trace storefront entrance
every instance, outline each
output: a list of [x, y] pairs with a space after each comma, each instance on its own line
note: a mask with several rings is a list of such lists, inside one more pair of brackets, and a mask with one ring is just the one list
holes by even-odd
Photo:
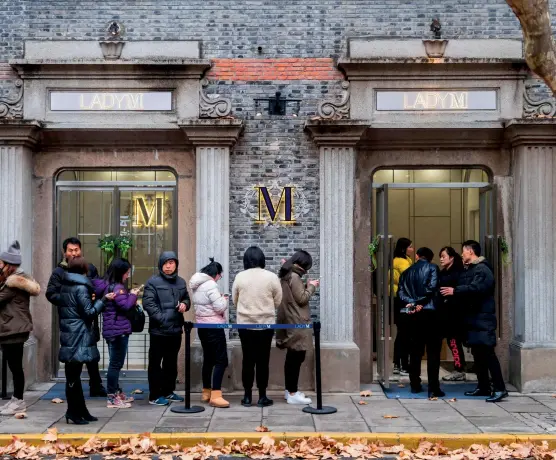
[[[56, 182], [56, 215], [55, 264], [59, 263], [63, 252], [62, 243], [68, 236], [75, 236], [81, 240], [84, 257], [98, 268], [99, 276], [103, 276], [113, 254], [108, 253], [99, 247], [100, 239], [124, 236], [131, 239], [132, 245], [127, 254], [120, 254], [128, 259], [132, 266], [132, 273], [128, 283], [129, 288], [137, 287], [145, 283], [154, 274], [158, 273], [158, 257], [162, 251], [177, 247], [176, 190], [176, 177], [173, 172], [161, 170], [155, 171], [127, 170], [108, 171], [90, 170], [66, 170], [58, 174]], [[133, 334], [130, 338], [125, 370], [147, 370], [149, 339], [147, 322], [143, 333]], [[108, 368], [108, 351], [105, 340], [101, 340], [98, 347], [101, 354], [100, 369]], [[53, 342], [55, 346], [53, 362], [57, 362], [58, 337]], [[58, 322], [54, 317], [53, 329], [57, 334]]]
[[[438, 255], [441, 247], [450, 246], [460, 252], [462, 242], [471, 239], [479, 241], [483, 248], [483, 253], [493, 266], [496, 278], [498, 279], [498, 240], [495, 215], [496, 203], [496, 191], [487, 174], [482, 169], [394, 169], [377, 171], [372, 178], [373, 239], [379, 244], [376, 256], [376, 269], [373, 277], [374, 305], [373, 321], [377, 361], [376, 378], [385, 387], [389, 388], [392, 371], [393, 349], [396, 331], [393, 319], [394, 300], [392, 283], [389, 279], [395, 245], [398, 238], [405, 237], [411, 240], [415, 249], [426, 246], [433, 250], [436, 264], [439, 264]], [[449, 350], [444, 346], [441, 357], [443, 361], [451, 361]], [[496, 297], [498, 318], [500, 318], [498, 291]], [[501, 335], [501, 326], [497, 332]]]

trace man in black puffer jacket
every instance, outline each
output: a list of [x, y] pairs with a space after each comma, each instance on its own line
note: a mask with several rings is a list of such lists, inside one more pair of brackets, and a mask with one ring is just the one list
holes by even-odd
[[159, 259], [159, 274], [150, 278], [145, 287], [143, 298], [143, 306], [149, 316], [149, 326], [150, 340], [148, 373], [149, 387], [149, 403], [156, 405], [167, 405], [172, 401], [183, 401], [184, 399], [174, 393], [177, 375], [177, 359], [181, 345], [184, 322], [183, 314], [190, 309], [190, 299], [188, 294], [185, 280], [177, 275], [179, 262], [175, 252], [168, 251], [162, 253]]
[[[476, 241], [470, 240], [463, 243], [462, 257], [466, 268], [459, 278], [458, 285], [454, 288], [442, 288], [441, 295], [455, 295], [465, 312], [467, 332], [466, 344], [471, 346], [478, 382], [476, 390], [464, 393], [468, 396], [488, 396], [486, 402], [498, 402], [508, 395], [504, 382], [499, 361], [495, 353], [497, 324], [494, 294], [495, 290], [495, 282], [492, 269], [484, 257], [481, 257], [481, 246]], [[489, 379], [489, 371], [492, 378], [493, 388], [491, 391]]]
[[402, 273], [399, 284], [398, 297], [406, 307], [401, 309], [401, 314], [407, 314], [410, 348], [410, 355], [409, 374], [412, 393], [420, 393], [422, 389], [420, 376], [421, 370], [421, 360], [426, 347], [427, 357], [428, 397], [441, 397], [445, 394], [441, 391], [439, 380], [440, 355], [442, 340], [442, 335], [439, 327], [436, 306], [439, 284], [439, 267], [431, 263], [434, 255], [431, 249], [424, 247], [417, 250], [416, 255], [416, 263]]

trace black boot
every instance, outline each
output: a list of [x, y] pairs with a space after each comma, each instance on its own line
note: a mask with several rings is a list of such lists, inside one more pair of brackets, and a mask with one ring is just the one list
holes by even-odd
[[493, 392], [491, 396], [486, 399], [486, 402], [491, 402], [495, 403], [500, 401], [508, 396], [508, 392], [505, 390], [503, 391], [497, 391]]
[[246, 407], [250, 407], [252, 404], [252, 391], [250, 390], [245, 390], [244, 393], [244, 397], [241, 401], [242, 406]]
[[106, 398], [107, 396], [107, 392], [105, 388], [101, 383], [100, 386], [90, 387], [90, 397], [101, 397]]
[[259, 399], [257, 405], [259, 407], [267, 407], [273, 405], [273, 400], [269, 399], [266, 395], [266, 389], [259, 389]]
[[440, 398], [445, 396], [445, 394], [441, 389], [438, 389], [434, 390], [429, 390], [428, 394], [428, 398], [430, 399], [433, 398]]
[[491, 391], [482, 389], [480, 388], [476, 388], [476, 389], [472, 391], [468, 391], [463, 394], [466, 396], [478, 397], [491, 396]]

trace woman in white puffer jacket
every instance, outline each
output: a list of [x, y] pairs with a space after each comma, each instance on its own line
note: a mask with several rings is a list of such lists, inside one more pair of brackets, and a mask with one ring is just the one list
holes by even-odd
[[[228, 296], [224, 296], [220, 293], [217, 282], [222, 276], [222, 265], [211, 258], [209, 264], [193, 275], [190, 281], [191, 299], [195, 308], [196, 322], [208, 324], [222, 324], [226, 322], [226, 314], [228, 307]], [[202, 371], [203, 388], [201, 402], [207, 402], [214, 407], [229, 407], [229, 402], [222, 397], [221, 386], [225, 370], [228, 364], [226, 339], [224, 329], [198, 329], [198, 334], [202, 345], [204, 357]]]

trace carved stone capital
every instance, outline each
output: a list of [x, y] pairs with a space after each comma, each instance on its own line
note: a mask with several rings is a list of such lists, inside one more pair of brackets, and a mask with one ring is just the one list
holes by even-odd
[[0, 145], [23, 145], [32, 148], [36, 146], [39, 142], [42, 125], [39, 121], [33, 120], [19, 120], [0, 118]]
[[556, 99], [552, 96], [543, 99], [535, 100], [531, 98], [526, 89], [523, 93], [524, 100], [523, 107], [523, 118], [551, 117], [554, 117], [556, 113]]
[[178, 121], [178, 125], [185, 134], [189, 142], [195, 146], [225, 146], [232, 147], [237, 141], [244, 127], [243, 122], [237, 119], [222, 119], [214, 120], [192, 119], [182, 119]]
[[199, 114], [200, 118], [217, 118], [226, 117], [231, 114], [232, 107], [230, 98], [221, 97], [220, 95], [208, 95], [203, 92], [203, 88], [208, 88], [209, 82], [206, 78], [201, 81]]
[[17, 90], [17, 94], [14, 96], [0, 97], [0, 119], [17, 119], [23, 117], [23, 81], [19, 78], [15, 83]]
[[340, 84], [342, 91], [341, 99], [332, 101], [324, 101], [320, 103], [317, 108], [317, 112], [318, 116], [324, 119], [329, 119], [336, 120], [349, 118], [350, 110], [350, 93], [349, 88], [351, 84], [347, 81], [342, 81]]
[[365, 120], [343, 120], [339, 121], [331, 120], [312, 120], [305, 123], [305, 129], [311, 136], [316, 145], [321, 146], [333, 146], [352, 147], [357, 145], [362, 139], [365, 133], [370, 126], [370, 122]]

